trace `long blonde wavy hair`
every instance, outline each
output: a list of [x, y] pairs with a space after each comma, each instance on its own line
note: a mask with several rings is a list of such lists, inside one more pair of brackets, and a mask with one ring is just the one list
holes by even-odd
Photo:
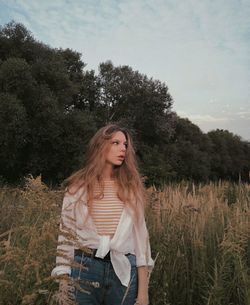
[[[102, 175], [106, 160], [106, 156], [111, 146], [110, 141], [115, 133], [119, 131], [125, 135], [127, 143], [127, 146], [125, 158], [121, 166], [113, 166], [113, 177], [117, 184], [117, 196], [123, 203], [131, 208], [132, 214], [136, 223], [139, 221], [144, 214], [144, 208], [147, 198], [145, 189], [139, 173], [132, 139], [130, 132], [126, 129], [116, 124], [108, 124], [97, 131], [90, 141], [87, 150], [85, 157], [85, 160], [79, 170], [78, 170], [66, 179], [65, 179], [63, 184], [66, 186], [66, 191], [73, 195], [81, 188], [87, 190], [87, 200], [89, 208], [89, 215], [92, 215], [93, 200], [96, 198], [102, 198], [103, 195], [104, 183]], [[101, 187], [101, 193], [94, 197], [94, 187], [97, 182]]]

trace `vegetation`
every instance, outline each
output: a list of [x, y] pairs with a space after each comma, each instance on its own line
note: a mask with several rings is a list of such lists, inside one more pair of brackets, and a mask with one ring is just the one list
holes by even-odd
[[217, 181], [221, 179], [249, 181], [250, 163], [250, 143], [225, 130], [215, 130], [205, 134], [195, 125], [187, 119], [180, 118], [172, 109], [173, 100], [165, 83], [149, 78], [128, 66], [116, 67], [109, 61], [100, 64], [98, 73], [86, 70], [86, 65], [81, 58], [81, 54], [69, 49], [54, 49], [34, 39], [32, 35], [22, 24], [12, 22], [0, 28], [0, 182], [18, 185], [23, 182], [23, 177], [29, 174], [36, 175], [42, 174], [43, 181], [50, 185], [57, 185], [73, 171], [77, 169], [83, 160], [87, 142], [98, 128], [109, 122], [118, 122], [131, 130], [135, 139], [136, 151], [142, 175], [146, 176], [148, 185], [160, 185], [170, 181], [180, 181], [184, 179], [200, 182]]
[[[187, 119], [181, 118], [172, 111], [173, 100], [165, 83], [149, 78], [128, 66], [116, 67], [109, 61], [100, 64], [98, 73], [86, 70], [81, 54], [69, 49], [55, 49], [35, 40], [30, 32], [21, 24], [12, 22], [0, 28], [0, 183], [2, 187], [0, 191], [0, 304], [6, 305], [29, 304], [58, 304], [57, 285], [49, 276], [54, 265], [63, 191], [50, 188], [58, 185], [73, 171], [78, 168], [83, 159], [87, 142], [98, 128], [109, 122], [117, 122], [129, 128], [133, 134], [141, 172], [148, 186], [155, 185], [157, 189], [151, 186], [148, 190], [150, 197], [146, 216], [151, 239], [152, 252], [157, 261], [151, 277], [150, 298], [152, 305], [250, 305], [250, 189], [248, 184], [250, 169], [250, 143], [226, 130], [213, 130], [206, 134]], [[23, 180], [29, 173], [35, 176], [41, 174], [46, 185], [39, 178]], [[232, 182], [220, 182], [226, 179]]]
[[[151, 275], [150, 284], [150, 295], [151, 305], [250, 305], [250, 189], [248, 184], [234, 184], [226, 182], [196, 186], [191, 183], [183, 182], [179, 184], [167, 186], [161, 190], [152, 187], [147, 190], [150, 199], [146, 209], [146, 218], [150, 235], [152, 255], [155, 260], [155, 267]], [[0, 190], [0, 211], [1, 215], [0, 240], [0, 305], [35, 304], [57, 304], [58, 299], [57, 290], [58, 286], [50, 277], [51, 271], [55, 264], [55, 258], [57, 238], [63, 192], [59, 190], [52, 190], [41, 182], [41, 176], [36, 179], [29, 178], [23, 188], [16, 188], [4, 187]]]
[[[151, 241], [153, 250], [158, 251], [159, 255], [152, 279], [150, 292], [152, 304], [195, 305], [250, 305], [250, 225], [250, 190], [249, 185], [239, 184], [231, 184], [227, 182], [218, 182], [220, 183], [195, 186], [191, 184], [182, 183], [178, 185], [168, 186], [162, 191], [151, 190], [151, 207], [156, 213], [148, 213], [148, 221], [150, 225]], [[232, 194], [235, 200], [232, 202]]]

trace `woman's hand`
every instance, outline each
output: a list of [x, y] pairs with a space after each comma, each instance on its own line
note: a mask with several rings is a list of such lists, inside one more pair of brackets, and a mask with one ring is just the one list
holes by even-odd
[[136, 301], [134, 305], [149, 305], [149, 300], [148, 296], [143, 296], [145, 297], [141, 296], [143, 297], [138, 297], [137, 296]]

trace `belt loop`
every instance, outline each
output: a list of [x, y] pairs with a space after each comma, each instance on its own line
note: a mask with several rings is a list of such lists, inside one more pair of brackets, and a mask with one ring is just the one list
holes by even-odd
[[[81, 268], [79, 268], [78, 275], [78, 280], [80, 280], [81, 270]], [[81, 263], [82, 265], [83, 257], [83, 253], [82, 251], [81, 258]]]
[[94, 258], [97, 250], [96, 249], [92, 249], [91, 259], [92, 258]]

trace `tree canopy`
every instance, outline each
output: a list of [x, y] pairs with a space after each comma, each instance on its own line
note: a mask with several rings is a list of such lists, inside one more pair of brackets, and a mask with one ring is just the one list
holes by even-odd
[[126, 65], [115, 67], [110, 60], [99, 64], [99, 71], [87, 70], [81, 54], [71, 49], [56, 49], [35, 40], [29, 30], [19, 23], [12, 22], [0, 28], [0, 145], [0, 175], [2, 180], [17, 184], [26, 174], [42, 174], [43, 180], [54, 184], [59, 183], [73, 171], [78, 168], [83, 159], [87, 143], [96, 130], [109, 122], [116, 122], [129, 128], [133, 135], [141, 173], [147, 178], [147, 184], [158, 184], [171, 180], [191, 179], [197, 181], [204, 181], [211, 179], [248, 179], [250, 168], [250, 144], [226, 130], [215, 130], [205, 134], [194, 124], [187, 119], [181, 118], [172, 111], [173, 100], [166, 83], [150, 78]]

